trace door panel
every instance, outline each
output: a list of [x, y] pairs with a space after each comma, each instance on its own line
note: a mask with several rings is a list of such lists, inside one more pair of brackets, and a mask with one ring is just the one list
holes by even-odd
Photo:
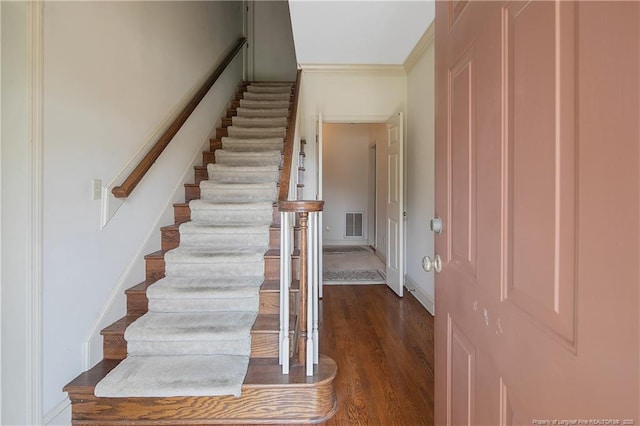
[[435, 237], [436, 251], [443, 259], [442, 273], [436, 274], [436, 424], [525, 425], [540, 420], [610, 420], [612, 424], [639, 423], [640, 377], [640, 267], [640, 2], [447, 2], [436, 3], [436, 215], [444, 218], [443, 232]]
[[447, 415], [448, 423], [459, 425], [467, 425], [472, 426], [476, 424], [475, 413], [475, 398], [476, 388], [475, 384], [476, 370], [475, 348], [471, 342], [465, 335], [463, 331], [456, 325], [450, 316], [448, 319], [448, 343], [447, 354], [448, 362], [447, 379], [449, 391], [447, 397], [448, 401]]
[[403, 296], [404, 276], [404, 263], [403, 212], [404, 208], [403, 191], [403, 115], [400, 113], [390, 118], [387, 123], [387, 164], [388, 168], [387, 193], [387, 252], [387, 284], [399, 296]]
[[454, 261], [460, 269], [472, 277], [476, 276], [476, 170], [474, 116], [473, 98], [474, 86], [473, 72], [474, 68], [472, 57], [473, 51], [472, 46], [452, 68], [449, 78], [450, 117], [447, 132], [449, 136], [447, 149], [450, 153], [449, 178], [452, 192], [456, 194], [456, 198], [449, 197], [449, 221], [452, 225], [449, 235], [451, 252], [447, 257]]
[[[504, 9], [503, 44], [504, 64], [503, 91], [505, 108], [502, 122], [504, 138], [503, 215], [503, 256], [505, 260], [503, 281], [503, 300], [513, 303], [541, 324], [550, 328], [569, 343], [574, 341], [575, 259], [576, 197], [575, 80], [575, 3], [532, 2], [511, 4]], [[532, 234], [532, 229], [549, 231]]]

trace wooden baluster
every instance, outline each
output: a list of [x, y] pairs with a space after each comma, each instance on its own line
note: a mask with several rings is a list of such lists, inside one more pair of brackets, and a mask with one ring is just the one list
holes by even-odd
[[308, 217], [308, 212], [299, 212], [300, 240], [300, 256], [299, 260], [300, 270], [299, 284], [300, 282], [299, 297], [299, 316], [298, 321], [299, 325], [298, 348], [298, 363], [304, 366], [306, 362], [307, 319], [307, 288], [308, 284], [307, 265], [307, 239]]

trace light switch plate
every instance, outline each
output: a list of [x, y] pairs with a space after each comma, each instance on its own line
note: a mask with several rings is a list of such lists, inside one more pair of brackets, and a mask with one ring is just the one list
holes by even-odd
[[92, 200], [100, 200], [102, 195], [102, 183], [101, 179], [92, 179]]

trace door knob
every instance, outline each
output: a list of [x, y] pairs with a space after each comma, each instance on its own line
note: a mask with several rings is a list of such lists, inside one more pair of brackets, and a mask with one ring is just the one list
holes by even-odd
[[424, 256], [422, 260], [422, 265], [423, 269], [427, 272], [431, 272], [433, 269], [433, 263], [432, 259], [428, 256]]
[[435, 271], [436, 272], [441, 272], [442, 268], [442, 261], [440, 256], [436, 254], [434, 259], [433, 262], [433, 268]]
[[427, 272], [435, 271], [436, 272], [441, 272], [442, 268], [442, 261], [440, 256], [436, 254], [433, 260], [428, 256], [423, 257], [422, 261], [422, 265], [423, 269]]

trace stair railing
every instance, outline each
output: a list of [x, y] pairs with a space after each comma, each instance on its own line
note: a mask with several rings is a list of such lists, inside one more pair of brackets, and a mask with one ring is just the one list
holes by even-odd
[[[293, 99], [292, 111], [285, 141], [285, 154], [278, 203], [280, 214], [281, 240], [280, 273], [280, 318], [279, 341], [279, 358], [283, 374], [288, 374], [290, 367], [290, 351], [293, 344], [297, 353], [297, 363], [305, 367], [307, 376], [313, 375], [313, 368], [318, 362], [319, 335], [318, 331], [319, 319], [319, 289], [320, 281], [319, 258], [320, 254], [319, 239], [319, 215], [323, 208], [324, 201], [308, 200], [295, 200], [297, 191], [298, 156], [293, 154], [297, 145], [299, 150], [299, 138], [296, 132], [298, 99], [301, 72], [298, 71]], [[290, 292], [294, 277], [292, 265], [295, 252], [295, 229], [298, 225], [299, 266], [298, 270], [299, 290], [297, 301], [294, 307], [297, 318], [297, 332], [294, 336], [296, 341], [291, 343], [289, 334], [291, 309], [290, 302]]]

